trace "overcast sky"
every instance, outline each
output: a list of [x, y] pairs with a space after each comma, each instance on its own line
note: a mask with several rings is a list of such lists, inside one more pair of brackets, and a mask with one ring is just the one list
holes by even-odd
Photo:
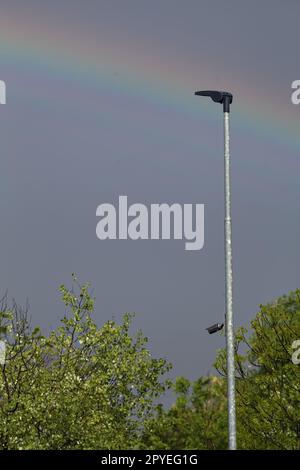
[[[75, 271], [82, 282], [90, 281], [96, 297], [96, 319], [99, 324], [125, 312], [136, 312], [135, 327], [143, 328], [155, 356], [164, 356], [174, 364], [174, 373], [193, 378], [211, 371], [216, 349], [224, 345], [224, 337], [217, 335], [209, 336], [204, 328], [224, 317], [223, 192], [222, 115], [220, 106], [193, 96], [197, 88], [226, 89], [234, 94], [231, 119], [232, 145], [232, 197], [235, 324], [247, 324], [258, 310], [258, 306], [299, 286], [300, 262], [299, 238], [300, 234], [299, 202], [300, 198], [300, 108], [291, 103], [291, 82], [299, 78], [299, 2], [293, 1], [139, 0], [74, 0], [28, 1], [2, 0], [0, 10], [0, 78], [7, 84], [7, 104], [0, 107], [1, 256], [0, 269], [1, 289], [22, 304], [29, 299], [33, 321], [46, 329], [56, 325], [64, 312], [59, 299], [58, 286], [62, 283], [71, 284], [71, 273]], [[183, 241], [101, 241], [96, 238], [96, 207], [102, 203], [117, 203], [118, 195], [128, 195], [129, 203], [205, 203], [205, 245], [201, 251], [185, 251]]]

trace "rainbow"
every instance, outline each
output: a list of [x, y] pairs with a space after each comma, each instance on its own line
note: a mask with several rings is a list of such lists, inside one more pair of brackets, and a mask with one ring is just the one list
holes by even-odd
[[[219, 118], [215, 108], [202, 100], [201, 105], [192, 92], [199, 87], [206, 88], [218, 67], [208, 59], [201, 71], [198, 64], [181, 64], [176, 57], [155, 56], [142, 45], [118, 40], [102, 41], [87, 32], [73, 31], [58, 28], [52, 24], [40, 24], [35, 13], [30, 21], [27, 15], [26, 21], [16, 15], [1, 12], [0, 29], [1, 70], [9, 69], [18, 71], [18, 68], [26, 69], [31, 76], [32, 88], [30, 96], [31, 103], [35, 98], [34, 88], [41, 76], [46, 80], [60, 80], [62, 95], [68, 93], [70, 83], [77, 84], [88, 93], [97, 93], [104, 89], [109, 93], [118, 93], [132, 97], [137, 97], [155, 105], [174, 110], [180, 113], [189, 113], [196, 117], [214, 120]], [[250, 78], [246, 85], [239, 75], [239, 71], [235, 71], [223, 81], [237, 98], [235, 108], [235, 124], [243, 133], [255, 133], [265, 136], [277, 145], [300, 151], [299, 123], [294, 120], [287, 102], [284, 108], [272, 100], [272, 89], [268, 94], [258, 93], [255, 84], [255, 76]], [[54, 97], [43, 93], [44, 106], [51, 105]], [[74, 96], [77, 106], [84, 97], [82, 93]], [[7, 95], [9, 101], [9, 91]]]

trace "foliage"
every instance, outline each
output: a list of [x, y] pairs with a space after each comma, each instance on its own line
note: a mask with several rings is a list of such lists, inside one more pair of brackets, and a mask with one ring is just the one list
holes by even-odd
[[144, 436], [144, 448], [151, 449], [227, 449], [227, 424], [226, 401], [225, 380], [215, 377], [209, 377], [201, 378], [193, 383], [180, 376], [176, 381], [173, 387], [177, 397], [175, 403], [169, 410], [165, 410], [162, 406], [158, 406], [156, 416], [147, 423], [146, 430]]
[[121, 325], [109, 320], [99, 328], [92, 318], [94, 300], [90, 294], [88, 285], [79, 285], [74, 275], [74, 289], [68, 290], [65, 286], [61, 286], [60, 291], [67, 311], [59, 326], [48, 335], [42, 335], [39, 328], [31, 329], [27, 313], [14, 304], [12, 309], [8, 309], [4, 298], [0, 315], [0, 337], [6, 341], [6, 362], [1, 367], [0, 390], [0, 449], [118, 449], [133, 448], [137, 446], [143, 423], [152, 413], [154, 400], [166, 389], [166, 382], [160, 378], [170, 367], [164, 359], [153, 359], [146, 347], [147, 340], [140, 331], [132, 337], [129, 333], [132, 317], [128, 314], [124, 315]]
[[[171, 367], [164, 359], [154, 359], [146, 347], [147, 340], [140, 331], [131, 335], [132, 314], [125, 314], [120, 324], [107, 320], [100, 328], [93, 319], [94, 301], [87, 285], [80, 285], [74, 275], [72, 291], [61, 285], [60, 291], [66, 312], [59, 326], [47, 335], [43, 335], [38, 327], [31, 329], [27, 308], [23, 310], [14, 303], [10, 310], [5, 297], [0, 306], [0, 340], [6, 341], [6, 361], [0, 368], [0, 449], [179, 449], [227, 449], [226, 350], [220, 350], [215, 365], [221, 376], [202, 377], [193, 383], [180, 376], [172, 386], [176, 399], [170, 408], [155, 404], [170, 383], [162, 377]], [[292, 363], [293, 343], [300, 339], [300, 291], [296, 290], [267, 305], [262, 304], [249, 329], [239, 328], [235, 335], [238, 447], [245, 449], [300, 449], [300, 365]]]
[[[260, 306], [260, 310], [251, 323], [251, 334], [244, 328], [239, 329], [236, 335], [236, 359], [238, 443], [239, 447], [255, 449], [300, 449], [300, 366], [292, 363], [293, 342], [300, 339], [300, 291], [296, 290], [288, 295], [280, 297], [273, 303]], [[221, 350], [217, 359], [216, 366], [222, 374], [226, 374], [225, 350]]]

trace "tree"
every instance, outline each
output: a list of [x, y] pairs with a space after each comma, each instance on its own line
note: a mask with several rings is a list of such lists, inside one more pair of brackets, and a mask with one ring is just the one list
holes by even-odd
[[[237, 421], [238, 447], [244, 449], [300, 449], [300, 366], [299, 362], [300, 350], [296, 353], [294, 347], [299, 347], [300, 333], [300, 291], [297, 290], [266, 305], [261, 305], [259, 311], [252, 322], [249, 329], [242, 327], [237, 330], [235, 340], [237, 405]], [[220, 373], [219, 377], [203, 377], [192, 384], [186, 379], [180, 377], [173, 387], [177, 396], [174, 405], [168, 410], [159, 405], [155, 418], [149, 421], [144, 436], [144, 448], [177, 449], [227, 449], [226, 349], [219, 350], [215, 366]]]
[[[80, 285], [75, 277], [72, 291], [61, 285], [60, 290], [66, 311], [59, 327], [44, 336], [38, 327], [31, 329], [28, 317], [28, 308], [22, 309], [15, 304], [8, 308], [5, 296], [0, 307], [0, 339], [6, 341], [6, 362], [0, 366], [0, 449], [11, 449], [227, 449], [226, 350], [220, 350], [216, 362], [220, 377], [203, 377], [193, 383], [180, 376], [172, 386], [177, 398], [170, 410], [155, 404], [170, 383], [162, 378], [171, 366], [164, 360], [153, 358], [146, 347], [147, 340], [140, 331], [134, 335], [130, 334], [132, 315], [125, 314], [121, 323], [107, 321], [99, 328], [93, 319], [94, 301], [90, 294], [88, 285]], [[292, 360], [295, 345], [300, 339], [300, 291], [296, 290], [267, 305], [262, 304], [249, 329], [239, 328], [235, 336], [238, 447], [246, 449], [300, 449], [300, 364]]]
[[182, 377], [177, 378], [173, 388], [177, 397], [173, 406], [168, 410], [164, 409], [160, 404], [157, 409], [157, 413], [155, 418], [150, 419], [146, 426], [143, 442], [144, 448], [151, 449], [227, 449], [227, 420], [225, 380], [213, 376], [209, 377], [201, 378], [193, 383]]
[[130, 336], [131, 315], [125, 314], [121, 325], [109, 320], [99, 328], [92, 318], [94, 300], [90, 294], [88, 285], [80, 285], [74, 276], [74, 289], [68, 290], [64, 285], [59, 288], [67, 311], [59, 326], [48, 335], [42, 335], [39, 328], [31, 329], [26, 311], [14, 304], [11, 310], [3, 298], [0, 316], [0, 333], [6, 344], [6, 362], [1, 367], [0, 392], [0, 449], [124, 449], [137, 447], [144, 421], [153, 413], [155, 399], [166, 389], [167, 382], [161, 378], [170, 366], [162, 359], [154, 359], [146, 348], [147, 338], [140, 332]]
[[[236, 336], [236, 358], [238, 443], [239, 447], [255, 449], [300, 449], [300, 365], [292, 363], [293, 342], [300, 339], [300, 290], [296, 290], [288, 295], [280, 297], [272, 303], [260, 306], [259, 312], [251, 323], [251, 333], [245, 327], [238, 330]], [[216, 361], [216, 367], [222, 374], [226, 374], [226, 365], [225, 350], [221, 350]]]

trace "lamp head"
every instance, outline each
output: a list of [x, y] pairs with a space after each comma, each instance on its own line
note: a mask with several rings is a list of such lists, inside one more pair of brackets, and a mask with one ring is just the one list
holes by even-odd
[[230, 104], [231, 104], [233, 100], [233, 96], [231, 93], [224, 91], [208, 90], [204, 90], [202, 91], [197, 91], [196, 90], [195, 95], [199, 96], [210, 97], [214, 102], [218, 103], [223, 104], [223, 111], [225, 112], [229, 112], [230, 110]]
[[224, 323], [220, 324], [221, 323], [217, 323], [205, 329], [207, 330], [209, 334], [212, 334], [217, 332], [223, 329]]

